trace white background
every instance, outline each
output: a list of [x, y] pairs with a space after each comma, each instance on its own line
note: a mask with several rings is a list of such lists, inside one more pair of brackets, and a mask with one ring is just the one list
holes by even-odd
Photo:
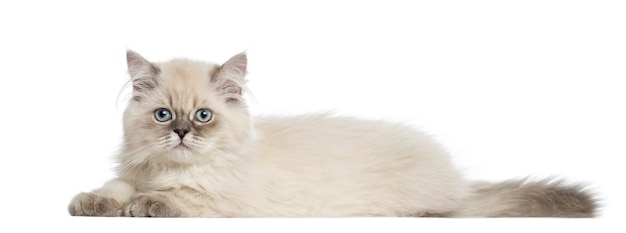
[[[598, 227], [615, 230], [625, 210], [624, 168], [621, 158], [626, 155], [626, 7], [622, 1], [542, 1], [356, 1], [352, 2], [202, 1], [98, 3], [55, 1], [0, 3], [0, 93], [2, 132], [1, 193], [3, 227], [11, 227], [101, 231], [118, 229], [152, 231], [187, 228], [203, 231], [235, 230], [336, 231], [386, 231], [390, 229], [414, 232], [439, 229], [458, 230], [475, 229], [501, 231], [559, 230], [596, 231]], [[69, 218], [66, 208], [74, 194], [95, 188], [114, 176], [112, 159], [121, 139], [121, 118], [128, 90], [117, 98], [126, 79], [125, 49], [133, 49], [152, 61], [163, 61], [173, 57], [186, 57], [222, 63], [237, 52], [247, 51], [249, 58], [249, 86], [255, 97], [250, 107], [255, 114], [294, 114], [330, 110], [346, 115], [402, 121], [431, 133], [450, 149], [456, 162], [471, 179], [498, 180], [531, 176], [539, 178], [554, 176], [589, 183], [602, 199], [604, 206], [599, 220], [530, 219], [159, 219]]]

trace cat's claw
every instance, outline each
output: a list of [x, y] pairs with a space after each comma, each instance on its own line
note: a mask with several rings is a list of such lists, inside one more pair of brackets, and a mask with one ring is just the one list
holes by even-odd
[[135, 197], [125, 206], [124, 211], [124, 216], [131, 217], [176, 217], [180, 216], [178, 211], [170, 207], [164, 199], [160, 197], [151, 195], [140, 195]]
[[122, 212], [122, 206], [118, 202], [113, 199], [99, 194], [93, 193], [81, 193], [75, 196], [68, 207], [69, 213], [73, 216], [103, 216], [108, 217], [121, 216]]

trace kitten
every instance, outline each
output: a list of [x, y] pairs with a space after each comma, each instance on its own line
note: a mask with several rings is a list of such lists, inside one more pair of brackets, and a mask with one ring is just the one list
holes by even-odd
[[251, 117], [243, 98], [247, 61], [246, 54], [237, 54], [222, 65], [182, 59], [176, 59], [163, 63], [151, 63], [133, 51], [127, 51], [127, 62], [133, 88], [132, 98], [124, 114], [124, 143], [119, 154], [118, 178], [108, 182], [102, 188], [75, 196], [69, 207], [70, 214], [76, 216], [191, 217], [296, 217], [388, 216], [495, 217], [593, 217], [596, 209], [595, 199], [580, 186], [548, 181], [534, 182], [523, 180], [492, 184], [466, 181], [453, 165], [446, 151], [436, 142], [424, 134], [401, 124], [319, 114], [290, 117]]

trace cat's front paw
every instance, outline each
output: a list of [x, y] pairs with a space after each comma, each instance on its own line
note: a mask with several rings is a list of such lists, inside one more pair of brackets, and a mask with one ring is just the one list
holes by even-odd
[[179, 211], [175, 209], [170, 205], [166, 199], [159, 195], [141, 194], [133, 197], [131, 201], [125, 206], [124, 211], [125, 216], [132, 217], [176, 217], [181, 216]]
[[94, 193], [81, 193], [75, 196], [68, 207], [69, 213], [73, 216], [105, 216], [110, 217], [117, 216], [121, 216], [122, 212], [122, 205], [115, 200], [111, 198], [98, 194]]

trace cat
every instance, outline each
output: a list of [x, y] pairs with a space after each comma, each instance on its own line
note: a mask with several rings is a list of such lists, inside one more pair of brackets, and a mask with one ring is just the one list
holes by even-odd
[[351, 216], [450, 217], [592, 217], [596, 215], [597, 201], [585, 186], [570, 184], [557, 180], [514, 180], [496, 183], [466, 181], [442, 146], [422, 132], [402, 124], [339, 116], [328, 113], [283, 117], [269, 116], [251, 117], [243, 95], [246, 91], [247, 57], [245, 53], [237, 54], [221, 65], [186, 59], [175, 59], [160, 63], [150, 62], [130, 49], [127, 53], [127, 64], [133, 91], [123, 118], [124, 142], [118, 156], [117, 177], [94, 191], [75, 195], [69, 206], [69, 213], [74, 216], [185, 217], [347, 217]]

